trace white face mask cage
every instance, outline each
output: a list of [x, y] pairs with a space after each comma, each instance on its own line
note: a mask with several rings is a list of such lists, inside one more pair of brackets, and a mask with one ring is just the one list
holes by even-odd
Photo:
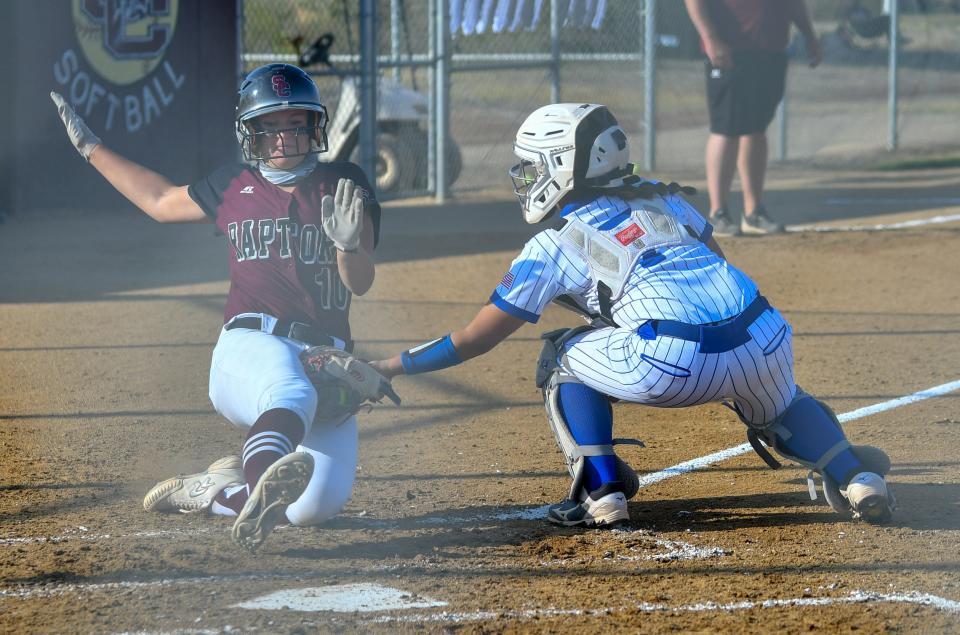
[[530, 191], [539, 181], [544, 174], [544, 165], [542, 161], [535, 162], [525, 159], [521, 159], [519, 163], [510, 168], [508, 172], [514, 186], [514, 192], [520, 202], [523, 209], [527, 210]]

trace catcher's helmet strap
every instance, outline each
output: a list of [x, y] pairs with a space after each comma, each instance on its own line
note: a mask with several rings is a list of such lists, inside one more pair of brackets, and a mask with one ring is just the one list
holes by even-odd
[[605, 174], [596, 177], [582, 178], [579, 183], [585, 187], [594, 187], [607, 185], [616, 180], [621, 179], [623, 180], [616, 185], [631, 185], [642, 180], [639, 176], [634, 175], [628, 164], [628, 167], [616, 168]]

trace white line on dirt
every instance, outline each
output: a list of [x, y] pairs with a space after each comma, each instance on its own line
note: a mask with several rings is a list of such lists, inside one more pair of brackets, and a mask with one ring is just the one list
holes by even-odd
[[[659, 546], [665, 548], [665, 552], [642, 556], [641, 560], [664, 562], [680, 560], [690, 560], [707, 559], [729, 555], [732, 551], [719, 547], [699, 547], [686, 542], [655, 538], [655, 543]], [[618, 561], [638, 559], [634, 557], [623, 556], [617, 557]]]
[[[689, 473], [746, 453], [753, 450], [749, 443], [739, 445], [681, 463], [640, 477], [640, 488], [645, 487], [673, 477]], [[463, 524], [511, 520], [539, 520], [545, 516], [549, 505], [506, 511], [493, 514], [432, 516], [420, 520], [416, 524], [429, 525], [448, 524]], [[902, 397], [883, 402], [838, 415], [840, 422], [850, 421], [953, 392], [960, 389], [960, 380], [936, 386]], [[92, 541], [117, 538], [171, 535], [181, 536], [214, 531], [213, 529], [195, 529], [191, 530], [170, 530], [134, 533], [123, 535], [100, 534], [96, 535], [69, 532], [60, 536], [49, 536], [0, 538], [0, 546], [40, 542], [58, 542], [75, 539]], [[392, 524], [387, 520], [369, 519], [370, 523], [378, 526]], [[79, 528], [79, 532], [87, 532], [87, 528]]]
[[7, 546], [30, 543], [50, 543], [54, 544], [71, 540], [95, 541], [134, 537], [159, 537], [171, 535], [179, 536], [200, 534], [212, 532], [211, 528], [168, 530], [144, 531], [118, 535], [114, 534], [89, 534], [87, 528], [82, 526], [75, 530], [71, 530], [56, 536], [40, 536], [5, 538], [0, 538], [0, 546]]
[[[733, 611], [750, 609], [801, 606], [823, 606], [857, 603], [903, 603], [927, 606], [949, 613], [960, 613], [960, 601], [915, 591], [903, 593], [879, 593], [870, 591], [854, 590], [848, 596], [830, 597], [808, 597], [758, 600], [729, 603], [706, 602], [673, 606], [643, 602], [634, 605], [593, 609], [534, 609], [519, 611], [483, 611], [456, 613], [445, 611], [423, 614], [381, 616], [369, 621], [378, 623], [393, 622], [466, 622], [498, 618], [531, 619], [570, 615], [601, 617], [624, 612], [682, 612]], [[266, 575], [214, 576], [158, 580], [147, 582], [125, 582], [90, 584], [64, 584], [47, 588], [0, 591], [0, 598], [27, 598], [50, 597], [70, 592], [93, 591], [115, 591], [196, 584], [221, 583], [225, 581], [241, 581], [275, 579], [303, 580], [303, 575], [283, 574]], [[283, 598], [287, 603], [276, 604], [274, 597], [268, 596], [236, 606], [243, 608], [286, 610], [295, 594], [299, 603], [296, 610], [309, 610], [356, 613], [358, 605], [348, 605], [357, 585], [346, 584], [287, 591]], [[359, 600], [370, 599], [371, 607], [362, 610], [392, 610], [446, 605], [443, 601], [417, 597], [392, 588], [374, 585], [376, 590], [361, 596]], [[317, 596], [331, 593], [337, 602], [326, 602]], [[372, 608], [376, 603], [382, 603], [385, 608]]]
[[[225, 633], [235, 632], [232, 626], [228, 625], [223, 629], [178, 629], [171, 631], [125, 631], [113, 635], [221, 635]], [[239, 633], [241, 631], [235, 631]]]
[[[749, 442], [678, 464], [660, 471], [640, 476], [640, 487], [645, 487], [664, 480], [704, 468], [716, 463], [750, 452], [752, 448]], [[838, 415], [838, 419], [842, 422], [850, 421], [949, 393], [960, 389], [960, 380], [933, 387], [899, 398], [876, 404]]]
[[231, 576], [202, 576], [175, 578], [168, 578], [145, 581], [125, 581], [83, 584], [79, 583], [51, 584], [43, 585], [29, 584], [0, 590], [0, 599], [22, 599], [52, 597], [70, 593], [85, 593], [101, 591], [143, 590], [155, 588], [186, 585], [200, 585], [221, 584], [225, 582], [241, 582], [271, 580], [303, 580], [304, 574], [247, 574]]
[[[818, 225], [792, 225], [787, 227], [787, 232], [848, 232], [861, 231], [865, 232], [876, 231], [882, 231], [918, 227], [926, 225], [939, 224], [960, 221], [960, 214], [953, 215], [940, 215], [928, 218], [916, 219], [893, 223], [869, 225], [850, 225], [840, 226]], [[960, 199], [956, 199], [959, 205]]]
[[903, 603], [927, 606], [950, 613], [960, 613], [960, 602], [928, 594], [916, 592], [887, 594], [856, 590], [847, 596], [835, 597], [807, 597], [750, 601], [723, 604], [712, 602], [674, 606], [642, 602], [638, 604], [619, 608], [579, 609], [536, 609], [520, 611], [482, 611], [459, 613], [443, 611], [429, 614], [403, 615], [385, 615], [370, 619], [369, 623], [389, 623], [393, 622], [412, 623], [438, 623], [478, 621], [494, 619], [517, 619], [522, 620], [569, 616], [599, 617], [604, 618], [614, 614], [628, 612], [680, 612], [733, 611], [761, 608], [820, 606], [860, 603]]
[[906, 205], [910, 206], [919, 205], [960, 205], [960, 198], [952, 197], [922, 197], [918, 198], [908, 197], [874, 197], [870, 198], [860, 197], [832, 197], [825, 199], [824, 203], [828, 205], [848, 206], [859, 205]]

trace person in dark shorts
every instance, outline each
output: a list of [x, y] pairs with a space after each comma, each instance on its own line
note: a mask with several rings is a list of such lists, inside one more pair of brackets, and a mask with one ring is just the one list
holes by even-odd
[[[706, 147], [706, 168], [710, 208], [710, 220], [716, 235], [763, 234], [782, 232], [784, 227], [768, 216], [762, 200], [768, 153], [766, 131], [784, 94], [790, 26], [795, 25], [803, 36], [810, 66], [816, 67], [822, 59], [821, 49], [804, 0], [685, 0], [688, 12], [701, 37], [702, 48], [707, 58], [705, 65], [708, 103], [710, 115], [710, 134]], [[744, 200], [744, 212], [737, 227], [730, 216], [728, 201], [735, 169], [739, 172]]]

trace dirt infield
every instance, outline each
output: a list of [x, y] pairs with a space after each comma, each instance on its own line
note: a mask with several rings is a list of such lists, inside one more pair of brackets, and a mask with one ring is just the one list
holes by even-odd
[[[679, 412], [617, 404], [615, 436], [642, 438], [646, 448], [625, 447], [621, 454], [651, 481], [631, 503], [629, 530], [585, 531], [551, 528], [542, 519], [545, 505], [562, 499], [569, 482], [544, 417], [532, 374], [541, 332], [577, 322], [557, 307], [485, 357], [435, 375], [396, 379], [403, 407], [379, 407], [361, 418], [360, 465], [353, 499], [341, 516], [320, 529], [279, 528], [256, 557], [240, 551], [229, 539], [230, 522], [206, 516], [145, 514], [141, 497], [154, 482], [239, 450], [242, 435], [212, 411], [206, 393], [207, 371], [227, 288], [224, 240], [206, 226], [158, 226], [134, 213], [58, 212], [9, 218], [0, 231], [0, 631], [12, 633], [443, 632], [960, 632], [960, 383], [911, 404], [890, 401], [960, 380], [960, 224], [956, 220], [885, 231], [807, 231], [760, 239], [720, 239], [729, 259], [749, 272], [794, 325], [798, 383], [843, 414], [852, 441], [883, 446], [893, 458], [892, 487], [901, 505], [892, 525], [877, 527], [839, 520], [822, 501], [810, 502], [800, 467], [771, 471], [751, 452], [680, 474], [660, 471], [745, 442], [744, 429], [732, 414], [717, 404]], [[483, 303], [532, 229], [522, 224], [514, 203], [481, 201], [444, 207], [387, 207], [377, 280], [369, 295], [355, 300], [353, 324], [362, 354], [388, 354], [459, 327]], [[918, 174], [773, 176], [771, 199], [788, 222], [867, 226], [960, 215], [960, 172], [941, 171]]]

